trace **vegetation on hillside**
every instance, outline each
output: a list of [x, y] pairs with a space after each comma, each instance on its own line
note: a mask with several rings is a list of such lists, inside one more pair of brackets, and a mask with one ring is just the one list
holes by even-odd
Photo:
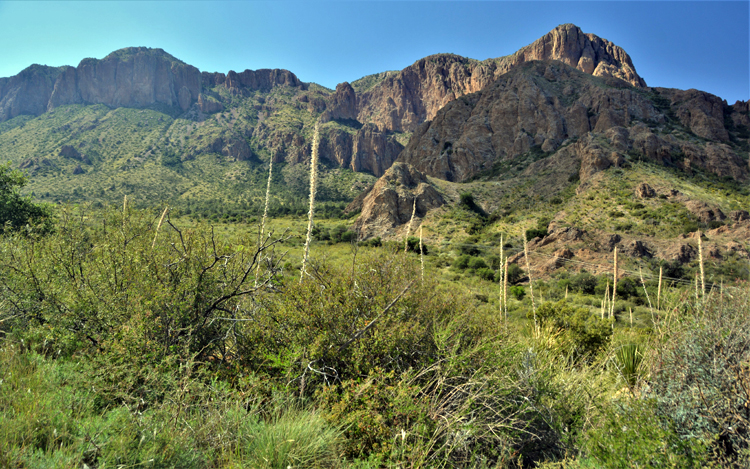
[[[747, 281], [727, 283], [702, 295], [676, 285], [657, 293], [653, 284], [620, 278], [612, 313], [600, 314], [599, 305], [608, 286], [606, 277], [582, 273], [534, 284], [535, 310], [529, 293], [509, 299], [507, 316], [493, 299], [499, 294], [497, 283], [475, 279], [493, 297], [463, 293], [437, 276], [441, 252], [430, 252], [423, 278], [418, 251], [404, 253], [403, 244], [355, 247], [334, 261], [322, 261], [326, 246], [314, 243], [312, 261], [301, 283], [294, 253], [300, 241], [284, 233], [261, 238], [241, 230], [230, 236], [209, 225], [168, 216], [159, 224], [159, 213], [125, 207], [116, 209], [57, 208], [54, 229], [46, 233], [4, 232], [0, 244], [0, 465], [11, 467], [85, 466], [206, 467], [700, 467], [745, 467], [750, 460], [748, 400], [750, 347], [750, 294]], [[628, 304], [644, 308], [632, 322]]]

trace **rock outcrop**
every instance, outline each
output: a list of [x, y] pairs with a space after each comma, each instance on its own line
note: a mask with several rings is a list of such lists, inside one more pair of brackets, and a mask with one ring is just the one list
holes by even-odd
[[287, 86], [303, 89], [307, 86], [290, 71], [277, 69], [249, 70], [239, 73], [231, 71], [226, 75], [219, 73], [201, 73], [198, 69], [175, 58], [162, 50], [143, 47], [132, 47], [116, 51], [100, 60], [90, 58], [82, 60], [78, 66], [52, 67], [33, 65], [12, 78], [0, 78], [0, 122], [24, 114], [38, 115], [60, 106], [71, 104], [104, 104], [110, 107], [144, 107], [156, 104], [171, 106], [186, 112], [196, 102], [204, 113], [218, 112], [224, 108], [221, 103], [201, 94], [202, 85], [214, 86], [221, 85], [236, 94], [258, 91], [266, 92], [277, 86]]
[[630, 58], [624, 50], [608, 41], [591, 34], [585, 34], [576, 25], [566, 24], [558, 27], [530, 45], [507, 57], [478, 61], [451, 54], [442, 54], [426, 57], [397, 73], [384, 77], [381, 82], [358, 96], [358, 121], [363, 122], [373, 122], [383, 129], [391, 131], [415, 131], [422, 122], [432, 119], [443, 106], [461, 96], [481, 90], [505, 73], [526, 62], [541, 60], [557, 60], [591, 75], [617, 78], [637, 87], [645, 87], [645, 81], [637, 74]]
[[441, 206], [446, 202], [424, 174], [407, 164], [394, 163], [376, 183], [364, 199], [362, 203], [361, 214], [357, 219], [353, 227], [361, 240], [391, 234], [403, 225], [409, 223], [414, 209], [416, 218], [413, 229], [417, 227], [420, 221], [430, 210]]
[[162, 50], [142, 47], [132, 47], [113, 52], [103, 59], [85, 59], [76, 67], [67, 66], [58, 68], [33, 65], [10, 79], [0, 79], [0, 122], [24, 113], [38, 115], [60, 106], [70, 104], [104, 104], [111, 107], [141, 107], [159, 103], [177, 107], [185, 110], [197, 100], [201, 87], [201, 75], [197, 69], [176, 59]]
[[[690, 170], [697, 168], [738, 180], [746, 180], [749, 174], [747, 164], [729, 145], [718, 141], [697, 143], [653, 130], [665, 124], [669, 118], [655, 103], [670, 93], [662, 92], [652, 95], [641, 92], [617, 79], [592, 77], [558, 62], [530, 62], [515, 68], [481, 91], [455, 100], [441, 109], [432, 121], [421, 124], [399, 158], [429, 175], [451, 181], [465, 181], [492, 167], [496, 162], [511, 161], [525, 154], [525, 160], [543, 158], [560, 152], [580, 160], [580, 179], [584, 182], [598, 172], [624, 163], [625, 156], [633, 152], [658, 163]], [[721, 132], [713, 132], [717, 139], [723, 138]], [[705, 102], [715, 101], [706, 97]]]
[[348, 82], [344, 82], [337, 85], [335, 92], [329, 97], [326, 108], [321, 117], [321, 122], [325, 123], [334, 120], [351, 120], [356, 121], [357, 117], [357, 99], [355, 91]]
[[287, 70], [281, 69], [261, 69], [259, 70], [246, 70], [240, 73], [229, 71], [226, 76], [222, 81], [222, 84], [233, 93], [241, 93], [245, 91], [262, 91], [267, 92], [277, 86], [287, 86], [301, 89], [305, 89], [306, 85], [297, 78], [295, 74]]

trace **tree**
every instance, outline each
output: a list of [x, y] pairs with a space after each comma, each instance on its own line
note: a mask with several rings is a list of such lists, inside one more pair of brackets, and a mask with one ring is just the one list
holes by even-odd
[[0, 233], [9, 230], [14, 230], [26, 225], [32, 225], [45, 224], [44, 229], [48, 229], [47, 223], [50, 215], [48, 207], [33, 203], [30, 197], [21, 196], [20, 189], [27, 184], [27, 177], [18, 170], [12, 170], [9, 163], [4, 165], [0, 164]]

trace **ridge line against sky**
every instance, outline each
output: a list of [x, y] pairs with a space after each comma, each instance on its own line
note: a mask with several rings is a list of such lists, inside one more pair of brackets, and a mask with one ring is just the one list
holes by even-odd
[[0, 1], [0, 44], [0, 77], [12, 76], [34, 63], [53, 66], [76, 65], [86, 57], [102, 58], [114, 50], [132, 46], [159, 48], [202, 71], [226, 73], [230, 70], [277, 68], [289, 69], [305, 82], [314, 82], [333, 89], [338, 83], [389, 70], [399, 70], [430, 54], [452, 53], [480, 60], [508, 55], [529, 44], [560, 24], [572, 23], [623, 48], [630, 55], [637, 71], [650, 86], [705, 90], [731, 102], [750, 99], [750, 1], [651, 2], [647, 1], [522, 2], [488, 1], [297, 2], [291, 1], [162, 1], [52, 2]]

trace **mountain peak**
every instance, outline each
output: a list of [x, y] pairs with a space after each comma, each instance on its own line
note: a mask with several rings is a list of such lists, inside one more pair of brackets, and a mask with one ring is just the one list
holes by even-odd
[[166, 59], [171, 62], [176, 62], [181, 64], [185, 64], [184, 62], [176, 58], [162, 49], [160, 48], [151, 48], [142, 46], [140, 47], [126, 47], [112, 52], [106, 56], [103, 60], [113, 59], [126, 60], [137, 55], [157, 57]]
[[583, 72], [594, 76], [619, 78], [637, 87], [646, 87], [646, 82], [637, 73], [630, 57], [622, 48], [607, 40], [592, 34], [585, 33], [576, 25], [569, 23], [558, 26], [533, 43], [519, 50], [509, 58], [514, 65], [533, 60], [558, 60]]

